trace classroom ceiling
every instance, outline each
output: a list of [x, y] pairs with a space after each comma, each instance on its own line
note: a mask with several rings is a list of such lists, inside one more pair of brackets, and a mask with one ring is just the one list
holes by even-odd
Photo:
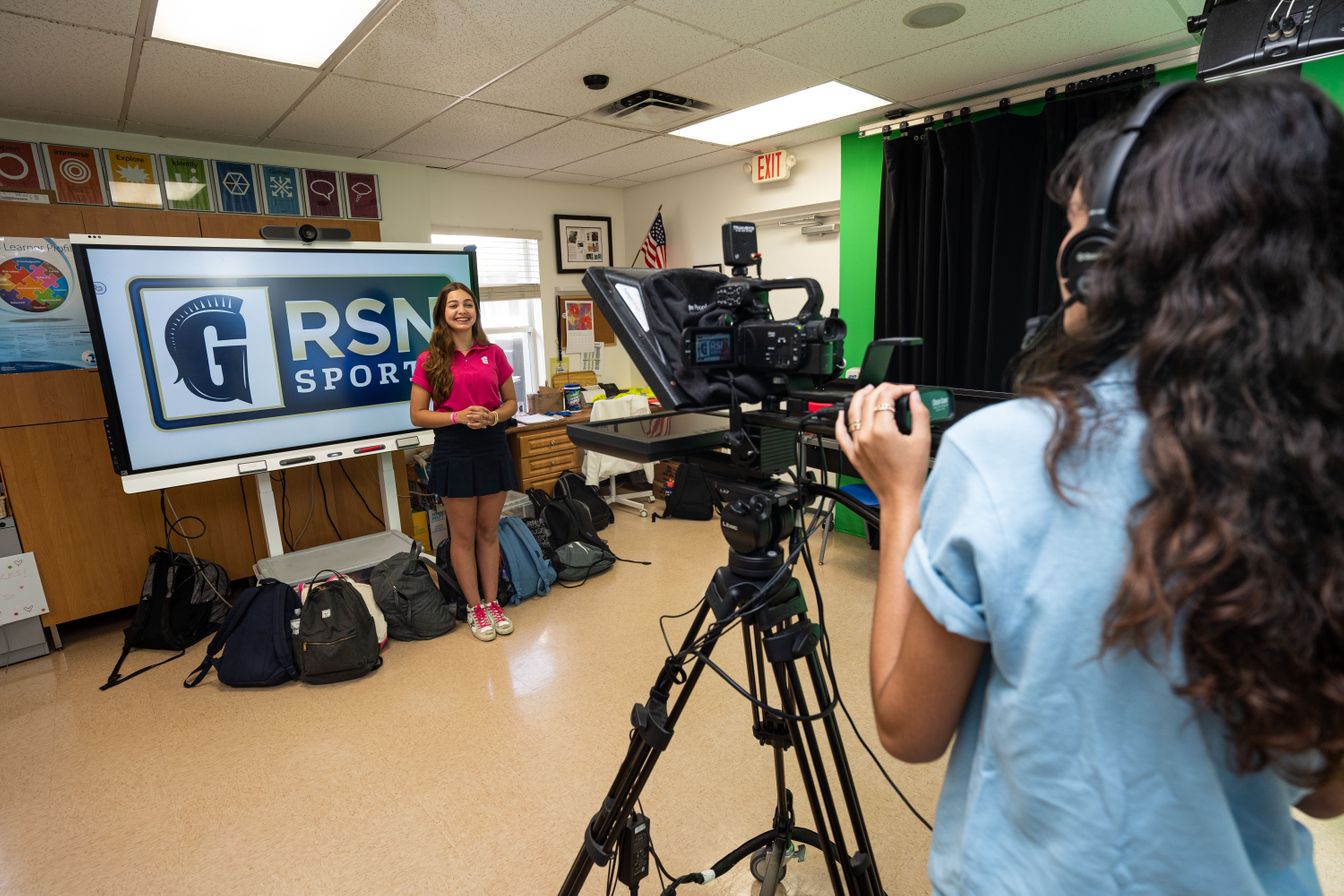
[[[690, 97], [725, 112], [835, 79], [911, 109], [1114, 65], [1193, 45], [1184, 18], [1201, 10], [1204, 0], [962, 0], [967, 13], [952, 25], [922, 31], [902, 24], [903, 17], [931, 0], [397, 0], [385, 0], [320, 69], [279, 64], [151, 39], [155, 0], [0, 0], [0, 29], [10, 50], [0, 58], [0, 117], [425, 165], [481, 173], [624, 188], [848, 132], [881, 117], [883, 109], [730, 148], [601, 121], [597, 109], [645, 87]], [[581, 81], [588, 72], [609, 75], [609, 87], [592, 92]], [[264, 27], [264, 22], [222, 22], [220, 27]]]

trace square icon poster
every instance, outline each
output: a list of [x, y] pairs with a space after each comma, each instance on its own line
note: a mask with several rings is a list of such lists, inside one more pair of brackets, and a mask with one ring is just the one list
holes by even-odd
[[88, 205], [107, 205], [107, 195], [104, 188], [101, 169], [96, 148], [76, 146], [44, 144], [44, 153], [53, 188], [60, 203]]
[[331, 170], [322, 170], [303, 169], [304, 193], [308, 208], [308, 214], [312, 217], [341, 217], [341, 204], [339, 192], [339, 174]]
[[160, 155], [168, 208], [174, 210], [209, 212], [213, 210], [209, 181], [209, 171], [206, 159], [171, 155]]
[[43, 189], [42, 172], [37, 146], [31, 143], [8, 140], [0, 140], [0, 190], [23, 192], [37, 191]]
[[344, 173], [346, 206], [348, 210], [348, 217], [353, 218], [381, 219], [380, 197], [378, 191], [377, 176], [373, 174]]
[[262, 194], [265, 200], [266, 213], [270, 215], [288, 215], [299, 216], [303, 215], [301, 200], [298, 169], [292, 167], [269, 165], [261, 165]]
[[104, 154], [108, 176], [108, 183], [111, 201], [114, 206], [160, 209], [164, 206], [156, 171], [153, 154], [135, 151], [105, 149]]
[[213, 168], [220, 213], [258, 214], [260, 210], [256, 182], [255, 166], [249, 163], [228, 162], [215, 160], [213, 164]]

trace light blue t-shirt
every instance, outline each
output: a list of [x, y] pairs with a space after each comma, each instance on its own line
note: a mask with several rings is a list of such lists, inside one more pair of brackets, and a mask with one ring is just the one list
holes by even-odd
[[1103, 373], [1093, 385], [1108, 428], [1095, 437], [1086, 457], [1063, 467], [1074, 507], [1054, 493], [1043, 461], [1055, 414], [1044, 401], [1019, 399], [978, 411], [946, 432], [922, 500], [922, 524], [904, 564], [908, 582], [933, 617], [949, 631], [989, 646], [961, 720], [938, 807], [929, 865], [934, 891], [941, 896], [1035, 896], [1320, 894], [1308, 832], [1290, 816], [1290, 807], [1306, 793], [1272, 772], [1238, 776], [1232, 770], [1225, 726], [1211, 713], [1197, 713], [1171, 690], [1182, 669], [1179, 646], [1154, 648], [1162, 669], [1132, 651], [1099, 655], [1101, 626], [1131, 552], [1125, 522], [1130, 508], [1149, 491], [1139, 465], [1145, 419], [1136, 407], [1131, 367], [1121, 362]]

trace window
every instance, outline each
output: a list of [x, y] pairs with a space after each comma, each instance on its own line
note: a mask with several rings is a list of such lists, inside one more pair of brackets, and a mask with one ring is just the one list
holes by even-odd
[[545, 382], [541, 293], [537, 239], [445, 232], [432, 234], [432, 243], [459, 246], [475, 245], [480, 285], [480, 315], [482, 324], [492, 341], [501, 347], [514, 370], [514, 382], [521, 409], [525, 410], [526, 396]]

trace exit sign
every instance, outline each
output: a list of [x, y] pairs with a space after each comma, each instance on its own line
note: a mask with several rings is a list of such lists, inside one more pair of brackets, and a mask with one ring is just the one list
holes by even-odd
[[754, 183], [763, 183], [786, 180], [790, 177], [791, 169], [796, 162], [796, 157], [784, 150], [778, 150], [773, 152], [757, 155], [749, 164], [752, 177]]

